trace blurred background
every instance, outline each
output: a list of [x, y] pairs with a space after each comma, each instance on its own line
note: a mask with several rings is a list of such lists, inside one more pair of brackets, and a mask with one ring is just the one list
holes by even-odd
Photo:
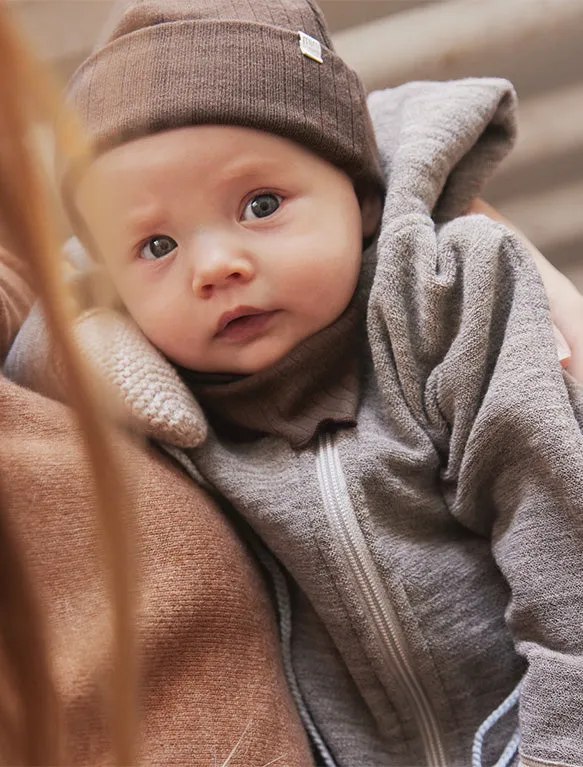
[[[505, 76], [513, 81], [520, 96], [520, 138], [516, 149], [487, 188], [484, 197], [523, 229], [538, 247], [583, 290], [583, 0], [320, 0], [320, 5], [328, 19], [340, 55], [359, 72], [369, 90], [393, 86], [412, 79], [445, 79], [469, 76]], [[63, 82], [90, 51], [111, 6], [113, 0], [5, 0], [41, 56], [53, 64]]]

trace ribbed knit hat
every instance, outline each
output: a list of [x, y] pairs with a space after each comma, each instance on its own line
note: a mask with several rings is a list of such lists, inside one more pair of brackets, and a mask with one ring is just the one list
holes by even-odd
[[311, 0], [127, 0], [118, 6], [103, 42], [73, 76], [68, 92], [98, 152], [157, 131], [198, 124], [226, 124], [250, 127], [293, 139], [345, 171], [359, 190], [382, 189], [383, 181], [363, 87], [357, 75], [335, 53], [322, 13]]

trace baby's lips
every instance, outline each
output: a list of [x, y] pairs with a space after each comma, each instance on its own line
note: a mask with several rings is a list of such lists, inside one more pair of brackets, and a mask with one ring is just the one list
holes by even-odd
[[553, 324], [553, 329], [558, 356], [560, 363], [562, 367], [567, 367], [571, 359], [571, 350], [566, 340], [561, 332], [556, 325]]

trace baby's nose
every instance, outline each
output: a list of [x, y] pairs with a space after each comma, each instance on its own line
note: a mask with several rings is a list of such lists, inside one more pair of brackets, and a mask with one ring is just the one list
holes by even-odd
[[198, 243], [205, 250], [199, 250], [194, 265], [192, 287], [196, 296], [202, 298], [209, 298], [220, 290], [233, 287], [237, 284], [243, 284], [251, 280], [254, 275], [254, 269], [250, 257], [240, 249], [231, 244], [207, 239], [206, 243]]

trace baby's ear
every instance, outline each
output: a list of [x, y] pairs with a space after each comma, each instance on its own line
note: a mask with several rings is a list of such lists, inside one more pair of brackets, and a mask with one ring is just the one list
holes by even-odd
[[368, 238], [373, 237], [376, 233], [380, 224], [382, 209], [382, 202], [379, 196], [375, 194], [369, 194], [360, 198], [359, 202], [361, 211], [363, 234], [363, 238]]

